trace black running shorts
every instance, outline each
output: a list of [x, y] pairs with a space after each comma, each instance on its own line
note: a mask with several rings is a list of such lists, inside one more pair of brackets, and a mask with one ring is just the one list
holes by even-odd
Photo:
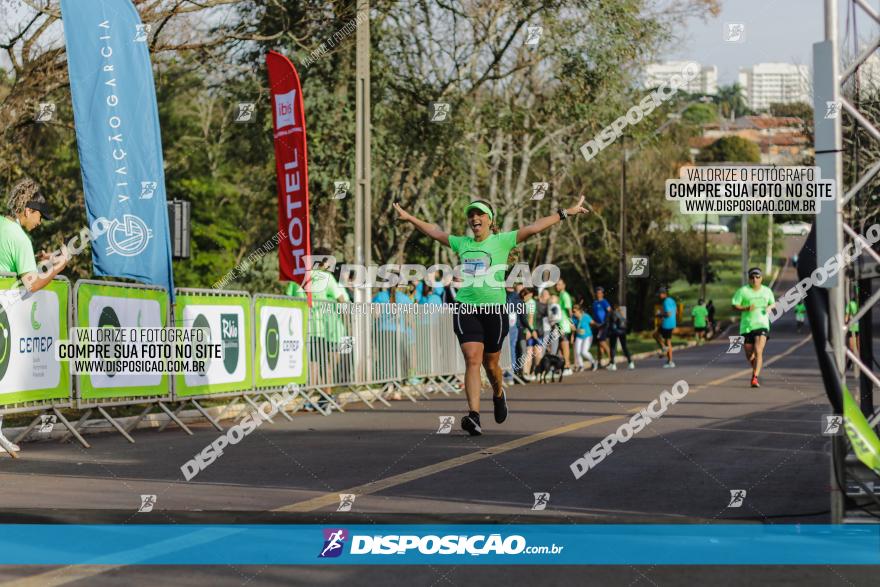
[[761, 329], [756, 329], [749, 332], [744, 335], [744, 344], [754, 344], [757, 336], [763, 336], [769, 339], [769, 329], [763, 328], [759, 328]]
[[484, 352], [489, 353], [499, 352], [502, 347], [502, 343], [509, 331], [509, 318], [502, 305], [472, 305], [459, 303], [455, 305], [453, 320], [453, 328], [460, 344], [467, 342], [479, 342], [484, 344]]

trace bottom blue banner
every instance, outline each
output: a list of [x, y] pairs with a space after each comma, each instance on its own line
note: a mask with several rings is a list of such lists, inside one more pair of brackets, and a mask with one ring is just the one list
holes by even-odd
[[39, 565], [80, 564], [99, 565], [330, 564], [431, 564], [700, 565], [880, 565], [880, 527], [813, 525], [358, 525], [336, 526], [306, 525], [68, 525], [12, 524], [0, 526], [0, 565]]

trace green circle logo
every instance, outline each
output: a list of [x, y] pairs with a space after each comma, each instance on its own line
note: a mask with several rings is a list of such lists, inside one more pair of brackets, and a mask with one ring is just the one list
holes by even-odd
[[[98, 328], [120, 328], [120, 323], [117, 315], [111, 306], [105, 306], [101, 312], [98, 322]], [[115, 376], [116, 372], [111, 363], [111, 369], [105, 373], [106, 375], [111, 378]]]
[[[210, 328], [209, 323], [206, 317], [202, 314], [198, 314], [194, 320], [192, 326], [193, 329], [207, 329], [207, 340], [210, 344], [211, 339]], [[207, 368], [210, 364], [210, 359], [206, 359], [204, 365], [205, 363], [205, 370], [199, 370], [197, 375], [205, 376]]]
[[12, 342], [11, 329], [5, 309], [0, 308], [0, 381], [4, 378], [10, 361]]
[[276, 316], [271, 314], [266, 327], [265, 342], [268, 364], [270, 369], [273, 370], [276, 368], [278, 362], [280, 346], [280, 335], [278, 322]]

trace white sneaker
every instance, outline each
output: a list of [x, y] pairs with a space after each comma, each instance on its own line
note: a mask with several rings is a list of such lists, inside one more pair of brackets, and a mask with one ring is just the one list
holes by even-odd
[[598, 364], [598, 362], [595, 362], [592, 364], [591, 371], [597, 371], [599, 367]]
[[668, 362], [663, 365], [663, 368], [675, 368], [676, 366], [674, 362], [670, 361], [671, 362]]
[[573, 374], [572, 370], [569, 368], [565, 368], [563, 371], [563, 376], [569, 376]]
[[631, 370], [635, 369], [635, 365], [634, 362], [630, 361], [628, 364], [628, 369]]
[[612, 363], [607, 366], [606, 367], [607, 370], [612, 371], [616, 371], [617, 369], [616, 364]]

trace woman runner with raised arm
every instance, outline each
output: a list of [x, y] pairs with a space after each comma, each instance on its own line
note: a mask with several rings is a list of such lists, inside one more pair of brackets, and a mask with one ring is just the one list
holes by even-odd
[[495, 214], [491, 205], [483, 200], [472, 201], [465, 209], [468, 224], [475, 237], [449, 235], [434, 225], [416, 218], [394, 203], [399, 220], [412, 223], [419, 231], [453, 250], [459, 257], [462, 276], [467, 280], [456, 296], [453, 324], [466, 364], [465, 387], [469, 412], [461, 421], [462, 428], [473, 436], [482, 434], [480, 418], [480, 365], [484, 367], [493, 390], [494, 416], [497, 423], [503, 423], [507, 416], [506, 395], [502, 386], [502, 376], [499, 361], [502, 343], [508, 332], [509, 324], [503, 306], [506, 300], [504, 277], [510, 251], [520, 243], [570, 216], [589, 212], [582, 205], [585, 199], [582, 195], [577, 204], [569, 209], [559, 208], [555, 214], [540, 219], [531, 224], [509, 232], [499, 232], [494, 223]]

